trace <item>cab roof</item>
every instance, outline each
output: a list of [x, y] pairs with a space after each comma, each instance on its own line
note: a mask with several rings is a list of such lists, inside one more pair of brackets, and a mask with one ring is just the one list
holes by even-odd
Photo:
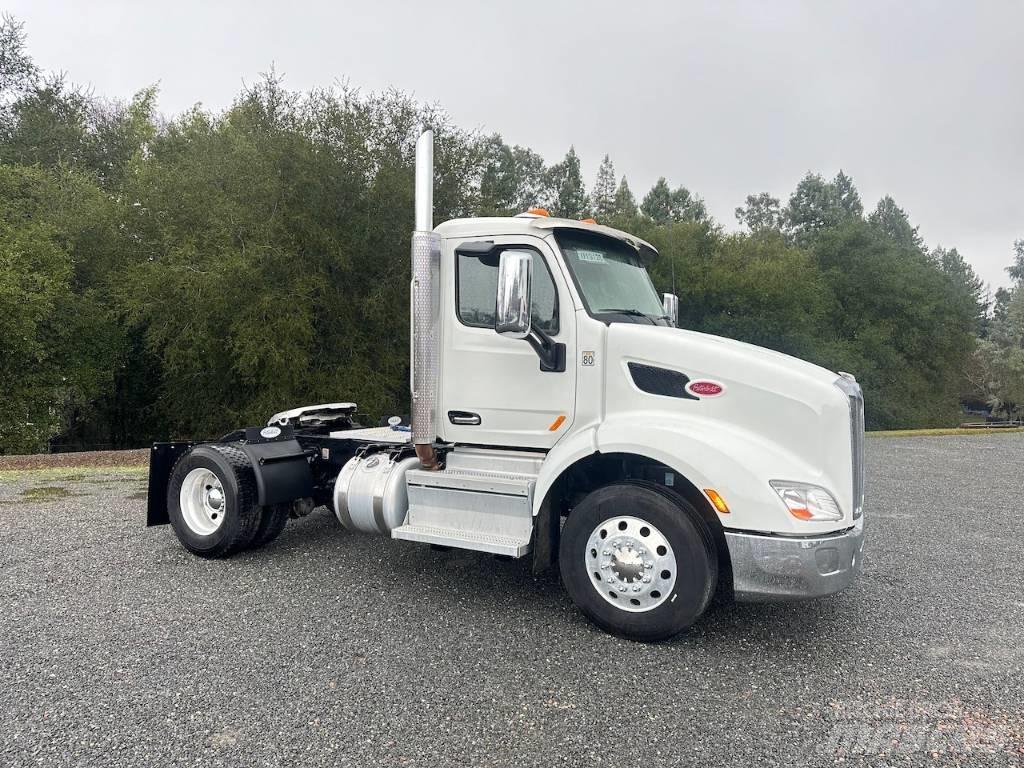
[[607, 226], [582, 221], [529, 214], [521, 214], [513, 217], [484, 217], [455, 219], [447, 221], [437, 226], [434, 231], [444, 238], [525, 234], [542, 237], [552, 231], [569, 229], [604, 235], [625, 243], [647, 257], [657, 255], [657, 250], [649, 243], [629, 233]]

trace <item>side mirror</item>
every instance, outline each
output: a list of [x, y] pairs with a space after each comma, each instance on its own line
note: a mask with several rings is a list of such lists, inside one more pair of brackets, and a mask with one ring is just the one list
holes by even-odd
[[531, 306], [532, 254], [527, 251], [506, 250], [501, 252], [500, 258], [496, 296], [495, 331], [501, 336], [514, 339], [526, 339], [531, 330]]
[[665, 315], [670, 319], [673, 326], [678, 326], [678, 313], [679, 301], [676, 295], [666, 292], [663, 296], [663, 310]]

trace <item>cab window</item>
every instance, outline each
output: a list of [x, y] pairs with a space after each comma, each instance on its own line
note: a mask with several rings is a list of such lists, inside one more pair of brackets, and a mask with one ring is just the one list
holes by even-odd
[[[476, 255], [457, 253], [457, 263], [456, 298], [459, 318], [466, 326], [493, 328], [495, 317], [495, 303], [500, 255], [496, 254], [482, 257]], [[559, 330], [557, 292], [547, 264], [540, 254], [534, 251], [531, 296], [531, 308], [532, 324], [550, 335], [556, 335]]]

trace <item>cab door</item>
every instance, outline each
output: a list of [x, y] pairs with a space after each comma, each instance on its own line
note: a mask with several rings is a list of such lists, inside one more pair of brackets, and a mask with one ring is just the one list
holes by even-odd
[[567, 431], [573, 422], [576, 380], [576, 330], [572, 299], [552, 250], [545, 240], [529, 236], [486, 237], [490, 243], [532, 252], [531, 318], [533, 327], [542, 329], [556, 342], [565, 345], [565, 370], [544, 372], [537, 354], [528, 341], [501, 337], [494, 330], [495, 299], [498, 277], [498, 256], [483, 257], [458, 250], [464, 243], [479, 242], [485, 238], [467, 238], [446, 240], [442, 252], [442, 326], [440, 404], [437, 421], [439, 434], [445, 441], [503, 447], [549, 449]]

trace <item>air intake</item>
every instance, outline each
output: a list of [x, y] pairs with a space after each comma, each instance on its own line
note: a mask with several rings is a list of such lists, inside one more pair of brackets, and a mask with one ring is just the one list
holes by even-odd
[[680, 372], [659, 367], [637, 363], [629, 362], [628, 367], [634, 383], [641, 391], [651, 394], [694, 400], [700, 399], [685, 390], [690, 378]]

